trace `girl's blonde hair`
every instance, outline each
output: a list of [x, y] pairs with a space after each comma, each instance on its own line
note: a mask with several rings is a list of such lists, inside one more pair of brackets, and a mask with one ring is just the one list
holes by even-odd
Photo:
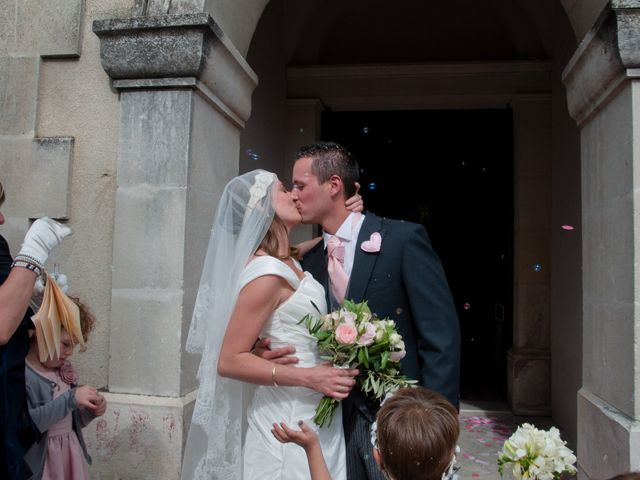
[[[81, 330], [85, 343], [88, 342], [89, 336], [94, 328], [96, 320], [94, 315], [88, 307], [77, 297], [73, 296], [68, 297], [78, 306], [80, 314], [80, 324]], [[86, 348], [85, 347], [80, 349], [85, 352]]]

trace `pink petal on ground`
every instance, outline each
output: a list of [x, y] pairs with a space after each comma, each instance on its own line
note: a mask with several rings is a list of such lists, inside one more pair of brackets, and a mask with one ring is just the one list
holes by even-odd
[[472, 473], [472, 475], [471, 476], [475, 478], [479, 478], [482, 476], [478, 473]]

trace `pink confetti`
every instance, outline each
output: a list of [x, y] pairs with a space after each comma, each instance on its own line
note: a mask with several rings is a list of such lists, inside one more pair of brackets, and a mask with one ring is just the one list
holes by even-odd
[[480, 478], [481, 475], [478, 473], [474, 473], [473, 472], [472, 477], [476, 478]]
[[565, 230], [569, 231], [574, 230], [574, 227], [570, 225], [562, 225], [562, 229]]

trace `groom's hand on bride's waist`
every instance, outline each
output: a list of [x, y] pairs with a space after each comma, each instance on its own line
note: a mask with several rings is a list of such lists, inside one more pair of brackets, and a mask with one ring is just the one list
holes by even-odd
[[299, 363], [298, 357], [294, 356], [295, 351], [295, 347], [291, 346], [287, 346], [275, 349], [270, 348], [271, 339], [267, 337], [258, 339], [258, 340], [255, 344], [252, 351], [255, 355], [275, 363], [283, 365]]

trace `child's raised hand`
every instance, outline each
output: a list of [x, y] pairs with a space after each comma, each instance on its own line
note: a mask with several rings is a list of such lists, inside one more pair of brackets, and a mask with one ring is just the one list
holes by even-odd
[[89, 386], [82, 386], [76, 388], [75, 393], [75, 397], [78, 407], [82, 407], [95, 411], [100, 402], [101, 397], [98, 393], [96, 388]]
[[288, 443], [293, 442], [307, 450], [316, 445], [319, 444], [318, 438], [315, 432], [301, 420], [297, 423], [302, 430], [294, 430], [290, 428], [283, 422], [279, 424], [275, 423], [273, 425], [272, 433], [276, 439], [282, 443]]

